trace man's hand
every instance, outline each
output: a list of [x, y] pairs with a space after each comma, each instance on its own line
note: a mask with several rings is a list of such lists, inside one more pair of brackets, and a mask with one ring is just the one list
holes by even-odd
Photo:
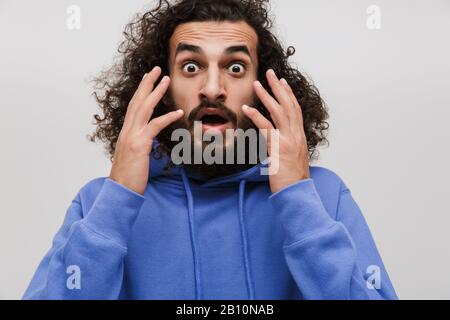
[[123, 126], [119, 135], [113, 159], [113, 162], [109, 178], [142, 195], [144, 194], [148, 180], [150, 165], [149, 155], [152, 149], [153, 141], [160, 131], [166, 127], [171, 123], [179, 119], [183, 114], [182, 110], [173, 111], [149, 121], [157, 104], [161, 100], [169, 86], [170, 78], [165, 76], [153, 91], [154, 85], [161, 73], [161, 67], [155, 67], [152, 71], [144, 76], [139, 86], [131, 100], [128, 106]]
[[[279, 80], [273, 71], [269, 69], [266, 74], [267, 79], [275, 98], [271, 96], [258, 80], [254, 82], [254, 90], [261, 101], [270, 113], [277, 130], [279, 128], [279, 147], [278, 172], [269, 176], [269, 181], [272, 194], [291, 184], [310, 177], [309, 170], [309, 164], [307, 142], [303, 126], [302, 110], [289, 84], [283, 79]], [[271, 143], [271, 136], [270, 131], [275, 129], [270, 121], [263, 116], [257, 109], [244, 105], [242, 109], [246, 115], [250, 118], [259, 129], [267, 129], [268, 133], [267, 138], [268, 148], [270, 157]]]

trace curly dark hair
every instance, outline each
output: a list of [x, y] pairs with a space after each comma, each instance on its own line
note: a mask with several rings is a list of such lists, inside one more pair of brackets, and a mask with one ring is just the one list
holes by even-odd
[[[112, 161], [119, 134], [123, 124], [128, 105], [144, 74], [148, 72], [156, 66], [160, 66], [163, 74], [168, 74], [169, 41], [176, 27], [182, 23], [193, 22], [214, 21], [245, 22], [254, 29], [258, 37], [257, 51], [259, 66], [257, 78], [271, 95], [272, 93], [265, 76], [266, 69], [272, 68], [279, 77], [287, 80], [302, 108], [305, 132], [310, 160], [318, 158], [317, 146], [321, 144], [329, 144], [326, 135], [329, 125], [326, 121], [328, 114], [326, 106], [315, 85], [296, 69], [290, 66], [288, 58], [295, 53], [295, 48], [291, 46], [284, 50], [278, 39], [270, 31], [273, 25], [272, 20], [268, 13], [270, 9], [269, 0], [178, 0], [172, 1], [160, 0], [155, 8], [142, 14], [138, 13], [126, 27], [123, 33], [125, 38], [118, 47], [119, 61], [95, 78], [96, 90], [93, 94], [103, 112], [103, 117], [98, 114], [94, 115], [96, 130], [89, 138], [93, 143], [97, 138], [106, 144], [106, 150]], [[167, 113], [168, 109], [161, 100], [151, 118]], [[264, 106], [258, 104], [254, 106], [273, 123], [269, 113]]]

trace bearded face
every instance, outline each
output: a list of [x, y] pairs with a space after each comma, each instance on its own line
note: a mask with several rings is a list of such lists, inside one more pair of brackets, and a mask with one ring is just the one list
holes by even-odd
[[[159, 142], [163, 145], [169, 154], [180, 141], [174, 139], [173, 133], [177, 130], [186, 130], [189, 134], [189, 148], [187, 148], [188, 156], [184, 158], [185, 154], [183, 152], [179, 155], [187, 160], [182, 165], [189, 171], [200, 173], [210, 178], [232, 174], [249, 168], [255, 165], [255, 158], [257, 163], [262, 160], [259, 156], [258, 149], [254, 146], [259, 146], [261, 137], [258, 134], [257, 128], [242, 112], [236, 113], [221, 102], [219, 101], [209, 101], [205, 99], [201, 101], [199, 105], [192, 109], [190, 113], [167, 127], [162, 131], [158, 137]], [[218, 163], [205, 163], [203, 156], [207, 149], [212, 150], [212, 154]], [[164, 105], [169, 106], [175, 106], [172, 96], [169, 92], [164, 99]], [[245, 139], [243, 135], [251, 129], [255, 132], [256, 140]], [[201, 163], [198, 163], [199, 156], [199, 152], [201, 155]], [[218, 155], [214, 151], [221, 149]], [[254, 105], [259, 103], [255, 101]]]
[[[184, 109], [184, 117], [163, 130], [157, 138], [169, 153], [180, 141], [172, 141], [172, 133], [178, 129], [188, 130], [190, 136], [191, 150], [185, 152], [190, 153], [184, 165], [187, 169], [196, 171], [212, 177], [234, 173], [255, 165], [251, 153], [255, 153], [253, 146], [258, 142], [245, 140], [244, 147], [236, 135], [229, 136], [227, 130], [242, 129], [245, 133], [249, 128], [258, 133], [256, 126], [242, 113], [242, 104], [258, 107], [253, 85], [258, 73], [257, 34], [245, 21], [231, 22], [205, 21], [207, 22], [190, 22], [178, 25], [170, 39], [169, 48], [168, 66], [171, 84], [159, 108], [155, 112], [156, 116], [177, 109]], [[222, 149], [222, 160], [217, 163], [195, 163], [195, 153], [211, 150], [212, 143], [215, 150]], [[234, 153], [234, 162], [226, 158], [227, 152], [231, 148], [245, 150], [245, 159], [240, 158], [238, 163], [237, 152]], [[202, 139], [208, 134], [212, 136], [210, 140]], [[200, 138], [195, 132], [201, 131]], [[214, 139], [219, 136], [223, 139]]]

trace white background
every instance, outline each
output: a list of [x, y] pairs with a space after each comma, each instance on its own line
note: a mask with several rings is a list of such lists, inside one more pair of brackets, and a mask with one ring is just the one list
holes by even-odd
[[[343, 178], [364, 213], [395, 288], [401, 299], [450, 299], [449, 207], [450, 153], [448, 122], [450, 111], [450, 43], [450, 0], [339, 0], [312, 0], [306, 1], [272, 0], [273, 13], [276, 18], [276, 34], [280, 36], [285, 46], [292, 45], [298, 50], [291, 60], [314, 80], [330, 110], [330, 147], [321, 151], [321, 160], [313, 164], [330, 168]], [[38, 265], [51, 244], [52, 238], [62, 222], [66, 209], [81, 186], [93, 178], [109, 175], [110, 163], [104, 154], [102, 145], [89, 142], [85, 136], [93, 130], [92, 115], [100, 111], [91, 95], [93, 86], [87, 81], [112, 62], [124, 27], [134, 13], [149, 7], [149, 2], [140, 0], [116, 1], [107, 0], [39, 1], [0, 0], [0, 133], [1, 141], [0, 176], [0, 299], [20, 299]], [[73, 4], [81, 7], [81, 30], [70, 31], [66, 26], [67, 7]], [[372, 4], [381, 7], [381, 30], [369, 30], [366, 25], [368, 17], [366, 10]]]

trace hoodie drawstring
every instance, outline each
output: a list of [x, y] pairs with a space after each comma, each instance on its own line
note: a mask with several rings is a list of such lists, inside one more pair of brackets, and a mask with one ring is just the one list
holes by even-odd
[[[181, 174], [186, 193], [188, 205], [188, 216], [190, 235], [190, 239], [194, 263], [195, 285], [196, 299], [198, 300], [202, 299], [202, 295], [200, 279], [200, 273], [199, 262], [197, 252], [197, 247], [195, 235], [194, 220], [194, 201], [188, 178], [183, 168], [180, 169]], [[250, 300], [254, 300], [254, 291], [251, 271], [249, 259], [247, 235], [244, 218], [245, 214], [245, 209], [244, 205], [246, 180], [241, 180], [239, 186], [238, 206], [242, 248], [243, 254], [247, 292]]]
[[199, 263], [197, 257], [197, 248], [195, 236], [194, 221], [194, 204], [193, 197], [188, 180], [185, 172], [183, 168], [181, 168], [181, 174], [185, 189], [187, 197], [188, 207], [188, 219], [189, 223], [190, 237], [192, 252], [194, 263], [195, 285], [195, 290], [196, 300], [201, 300], [202, 296], [200, 280], [200, 272]]
[[241, 180], [239, 186], [239, 199], [238, 203], [239, 211], [239, 219], [241, 235], [243, 254], [246, 282], [248, 295], [250, 300], [254, 300], [254, 292], [251, 272], [249, 259], [248, 254], [248, 249], [247, 234], [245, 226], [245, 219], [244, 221], [245, 209], [244, 204], [245, 192], [246, 180]]

